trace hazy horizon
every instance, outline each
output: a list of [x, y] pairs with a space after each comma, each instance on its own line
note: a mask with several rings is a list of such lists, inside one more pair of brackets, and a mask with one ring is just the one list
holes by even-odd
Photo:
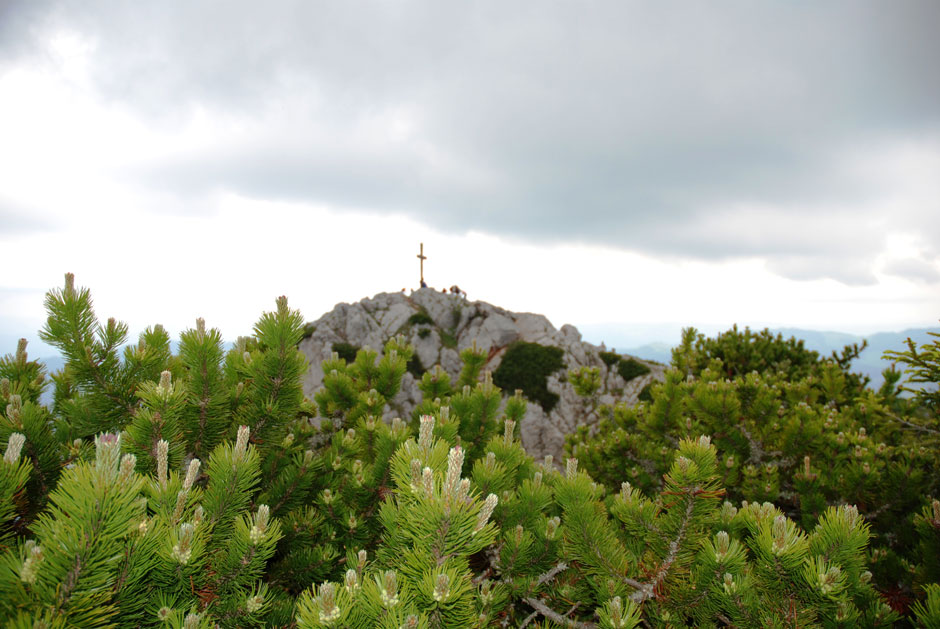
[[[559, 328], [565, 324], [575, 325], [586, 342], [625, 352], [646, 345], [664, 345], [672, 348], [680, 342], [682, 330], [690, 326], [709, 337], [731, 329], [735, 324], [740, 329], [748, 328], [758, 331], [768, 328], [787, 337], [801, 333], [832, 334], [862, 339], [881, 334], [901, 334], [909, 332], [940, 331], [940, 325], [916, 325], [882, 329], [854, 330], [848, 326], [842, 329], [818, 329], [776, 324], [772, 322], [691, 323], [671, 322], [609, 322], [578, 325], [573, 322], [559, 322], [548, 317], [554, 327]], [[39, 340], [38, 328], [23, 332], [0, 327], [0, 355], [14, 353], [19, 338], [27, 338], [29, 355], [34, 358], [45, 358], [59, 354], [56, 349]], [[226, 343], [232, 343], [237, 336], [251, 334], [251, 326], [239, 332], [222, 336]], [[134, 342], [144, 327], [130, 327], [127, 342]], [[184, 328], [177, 329], [167, 328], [172, 341], [177, 341]], [[329, 310], [314, 316], [303, 315], [306, 322], [313, 322]], [[154, 321], [146, 325], [154, 325], [162, 322]], [[114, 316], [119, 320], [123, 320], [119, 315]], [[104, 320], [99, 313], [99, 320]]]

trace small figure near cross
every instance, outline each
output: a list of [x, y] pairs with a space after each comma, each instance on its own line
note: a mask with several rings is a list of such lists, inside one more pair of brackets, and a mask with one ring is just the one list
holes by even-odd
[[423, 254], [423, 243], [420, 243], [420, 251], [417, 257], [419, 258], [420, 262], [420, 287], [424, 288], [428, 286], [427, 285], [424, 280], [423, 275], [423, 261], [428, 258]]

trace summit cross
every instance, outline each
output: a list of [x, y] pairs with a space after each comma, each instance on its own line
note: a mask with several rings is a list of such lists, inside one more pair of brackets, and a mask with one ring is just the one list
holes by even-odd
[[423, 275], [423, 263], [427, 258], [423, 253], [423, 243], [420, 243], [420, 251], [417, 256], [420, 261], [420, 286], [425, 286]]

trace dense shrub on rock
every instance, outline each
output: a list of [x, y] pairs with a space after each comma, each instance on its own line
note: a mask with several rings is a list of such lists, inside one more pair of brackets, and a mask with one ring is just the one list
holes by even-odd
[[507, 348], [500, 364], [493, 374], [493, 380], [496, 385], [506, 390], [521, 390], [527, 399], [537, 403], [547, 412], [551, 411], [559, 399], [558, 395], [547, 389], [547, 377], [564, 368], [563, 352], [560, 348], [521, 341], [516, 341]]

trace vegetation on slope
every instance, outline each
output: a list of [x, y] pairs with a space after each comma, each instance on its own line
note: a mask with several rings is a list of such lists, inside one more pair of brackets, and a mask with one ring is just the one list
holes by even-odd
[[559, 396], [547, 389], [547, 378], [552, 374], [564, 368], [562, 348], [521, 341], [516, 341], [508, 346], [498, 367], [493, 374], [493, 380], [496, 385], [506, 390], [521, 390], [526, 398], [539, 404], [546, 412], [550, 412], [558, 402]]
[[[937, 400], [929, 390], [900, 398], [896, 372], [878, 392], [866, 389], [839, 358], [813, 358], [791, 342], [732, 331], [712, 341], [688, 331], [664, 383], [652, 387], [650, 403], [599, 409], [605, 420], [571, 438], [565, 464], [531, 459], [521, 447], [517, 433], [527, 407], [520, 391], [508, 399], [482, 369], [487, 356], [474, 346], [461, 353], [465, 366], [456, 384], [438, 367], [421, 375], [423, 400], [411, 421], [381, 422], [386, 402], [397, 393], [414, 350], [400, 337], [389, 342], [381, 353], [364, 348], [324, 362], [325, 384], [310, 403], [300, 392], [305, 363], [295, 346], [303, 333], [302, 319], [283, 299], [228, 351], [202, 320], [182, 335], [178, 354], [172, 354], [167, 333], [156, 325], [125, 349], [127, 326], [97, 320], [88, 290], [76, 288], [70, 275], [63, 289], [49, 291], [43, 338], [61, 349], [67, 366], [51, 378], [56, 394], [50, 408], [38, 403], [49, 380], [22, 344], [0, 364], [0, 627], [497, 627], [774, 626], [879, 627], [940, 625], [940, 521]], [[937, 382], [940, 343], [896, 353], [918, 381]]]

